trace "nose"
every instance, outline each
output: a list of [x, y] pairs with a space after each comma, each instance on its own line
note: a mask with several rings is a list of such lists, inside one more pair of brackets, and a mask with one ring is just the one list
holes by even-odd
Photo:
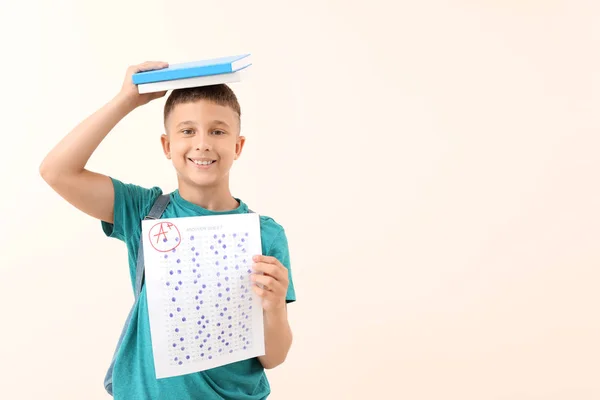
[[194, 145], [196, 150], [203, 151], [208, 151], [212, 150], [212, 146], [211, 142], [210, 135], [209, 135], [205, 133], [201, 134], [197, 134], [195, 140], [196, 138]]

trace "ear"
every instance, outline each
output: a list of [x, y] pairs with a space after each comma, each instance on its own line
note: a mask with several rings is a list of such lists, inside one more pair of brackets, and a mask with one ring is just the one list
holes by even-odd
[[245, 142], [245, 137], [243, 136], [238, 136], [236, 140], [236, 142], [235, 155], [234, 160], [237, 160], [241, 155]]
[[161, 142], [163, 149], [163, 151], [167, 159], [171, 159], [170, 150], [170, 140], [168, 134], [165, 134], [161, 135]]

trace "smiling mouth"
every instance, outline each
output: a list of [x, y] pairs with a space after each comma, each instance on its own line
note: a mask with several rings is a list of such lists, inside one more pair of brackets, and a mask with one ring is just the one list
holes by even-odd
[[216, 160], [194, 160], [190, 158], [187, 159], [198, 166], [208, 166], [216, 162]]

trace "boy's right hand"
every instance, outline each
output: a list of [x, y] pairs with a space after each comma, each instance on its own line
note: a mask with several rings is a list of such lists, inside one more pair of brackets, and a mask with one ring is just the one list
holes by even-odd
[[130, 66], [127, 70], [126, 74], [119, 96], [123, 97], [131, 106], [135, 108], [143, 105], [155, 99], [162, 97], [166, 94], [166, 91], [157, 92], [151, 93], [139, 94], [137, 86], [132, 81], [133, 74], [139, 72], [162, 69], [168, 67], [168, 62], [152, 61], [148, 61], [141, 64]]
[[133, 109], [154, 99], [164, 96], [166, 92], [139, 94], [137, 86], [132, 82], [132, 75], [137, 72], [164, 68], [169, 65], [165, 62], [147, 62], [129, 67], [121, 89], [116, 97], [117, 101], [110, 101], [79, 124], [52, 149], [40, 166], [40, 173], [45, 181], [61, 196], [77, 208], [87, 214], [106, 222], [114, 222], [114, 191], [113, 184], [109, 176], [86, 169], [86, 165], [91, 155], [114, 126]]

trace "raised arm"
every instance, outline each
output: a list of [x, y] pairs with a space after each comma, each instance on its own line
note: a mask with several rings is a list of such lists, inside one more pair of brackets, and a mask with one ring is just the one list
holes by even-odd
[[123, 85], [119, 93], [102, 107], [84, 120], [63, 138], [49, 153], [40, 165], [40, 173], [44, 180], [62, 197], [75, 207], [93, 217], [108, 222], [113, 223], [114, 191], [112, 183], [108, 176], [95, 172], [90, 171], [85, 168], [88, 161], [93, 153], [108, 134], [124, 117], [136, 108], [160, 97], [165, 96], [166, 92], [151, 93], [140, 95], [131, 79], [133, 74], [137, 72], [164, 68], [169, 65], [164, 62], [148, 62], [128, 68]]

